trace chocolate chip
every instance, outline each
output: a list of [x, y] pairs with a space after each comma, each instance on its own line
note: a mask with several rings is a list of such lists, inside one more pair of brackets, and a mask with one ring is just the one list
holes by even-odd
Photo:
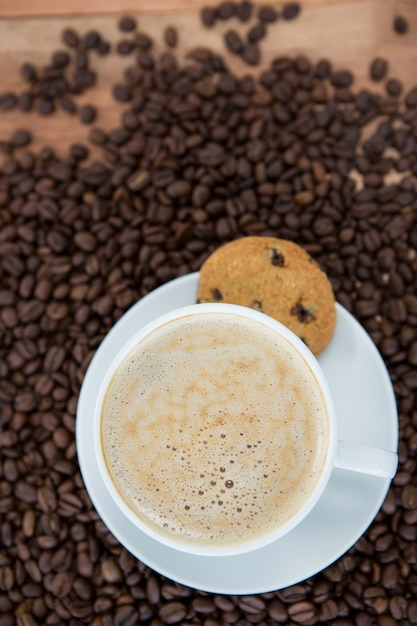
[[216, 288], [212, 290], [211, 295], [213, 299], [214, 300], [219, 301], [223, 300], [223, 295], [221, 291], [217, 288]]
[[297, 317], [298, 321], [303, 324], [307, 324], [314, 321], [315, 317], [312, 311], [307, 308], [300, 302], [293, 306], [290, 310], [290, 314]]
[[270, 257], [271, 263], [273, 266], [280, 267], [284, 267], [285, 265], [285, 260], [283, 255], [279, 250], [275, 249], [270, 249]]

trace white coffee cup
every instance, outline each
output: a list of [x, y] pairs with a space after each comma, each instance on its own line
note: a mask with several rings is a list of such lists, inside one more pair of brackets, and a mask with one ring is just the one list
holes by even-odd
[[[93, 449], [102, 479], [114, 503], [138, 529], [164, 545], [191, 554], [218, 556], [241, 554], [267, 545], [289, 532], [305, 518], [320, 498], [334, 468], [364, 473], [381, 478], [393, 478], [397, 467], [397, 456], [394, 452], [338, 439], [337, 416], [329, 387], [317, 360], [301, 340], [286, 327], [265, 314], [243, 307], [227, 304], [197, 304], [177, 309], [154, 320], [132, 336], [109, 365], [103, 378], [95, 404]], [[243, 413], [255, 397], [261, 405], [259, 417], [252, 406], [248, 414], [247, 425]], [[285, 407], [285, 416], [279, 416], [280, 429], [274, 420], [275, 406]], [[278, 501], [279, 481], [287, 498]], [[319, 417], [310, 420], [311, 406]], [[201, 370], [202, 355], [207, 355], [207, 362]], [[197, 405], [202, 417], [195, 419]], [[137, 503], [138, 492], [144, 505]]]

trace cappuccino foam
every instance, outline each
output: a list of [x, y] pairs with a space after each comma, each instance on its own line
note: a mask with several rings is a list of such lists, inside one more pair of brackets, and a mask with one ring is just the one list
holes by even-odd
[[139, 342], [118, 367], [107, 389], [102, 408], [101, 436], [105, 461], [114, 484], [129, 507], [147, 524], [163, 534], [167, 533], [190, 542], [221, 545], [243, 542], [268, 534], [291, 518], [309, 497], [321, 474], [327, 453], [328, 419], [324, 400], [318, 384], [307, 363], [286, 340], [261, 323], [228, 313], [200, 313], [167, 323]]

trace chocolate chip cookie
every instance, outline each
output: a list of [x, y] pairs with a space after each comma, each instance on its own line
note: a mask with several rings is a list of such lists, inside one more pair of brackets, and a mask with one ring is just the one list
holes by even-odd
[[315, 355], [320, 354], [330, 342], [334, 332], [336, 321], [336, 312], [334, 296], [329, 279], [307, 252], [293, 242], [270, 237], [254, 237], [242, 238], [224, 245], [207, 258], [201, 268], [196, 302], [222, 302], [242, 305], [264, 312], [284, 324], [303, 340]]

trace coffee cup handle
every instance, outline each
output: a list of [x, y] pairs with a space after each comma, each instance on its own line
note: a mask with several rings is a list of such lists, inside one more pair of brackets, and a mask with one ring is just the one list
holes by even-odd
[[378, 477], [392, 479], [397, 471], [398, 461], [398, 457], [395, 452], [366, 445], [344, 440], [339, 440], [337, 446], [337, 450], [335, 462], [335, 467], [366, 474]]

